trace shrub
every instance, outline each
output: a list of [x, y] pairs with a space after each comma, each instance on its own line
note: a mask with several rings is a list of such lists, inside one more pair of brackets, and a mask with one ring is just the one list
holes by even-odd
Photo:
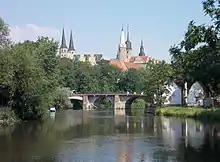
[[10, 108], [1, 108], [0, 115], [1, 125], [6, 126], [8, 125], [12, 125], [20, 120], [18, 118], [12, 109]]
[[54, 95], [54, 105], [56, 109], [61, 110], [66, 109], [74, 107], [73, 106], [71, 102], [68, 97], [70, 96], [71, 92], [69, 88], [61, 87], [63, 88], [59, 87], [55, 90]]

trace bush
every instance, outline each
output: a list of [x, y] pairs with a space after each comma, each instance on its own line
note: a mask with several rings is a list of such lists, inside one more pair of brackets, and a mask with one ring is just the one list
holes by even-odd
[[8, 108], [1, 108], [0, 115], [1, 125], [5, 126], [8, 125], [12, 125], [20, 120], [18, 118], [12, 109]]
[[71, 92], [69, 88], [61, 87], [63, 88], [59, 87], [55, 90], [54, 95], [54, 105], [56, 109], [61, 110], [66, 109], [74, 107], [73, 106], [70, 100], [69, 101], [69, 97], [71, 93]]
[[142, 99], [138, 99], [134, 100], [134, 101], [131, 106], [133, 110], [134, 109], [144, 109], [145, 107], [146, 102]]

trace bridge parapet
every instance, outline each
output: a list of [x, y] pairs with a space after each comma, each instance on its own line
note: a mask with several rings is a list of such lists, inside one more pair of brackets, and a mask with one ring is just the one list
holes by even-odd
[[75, 93], [70, 96], [113, 96], [117, 95], [122, 96], [145, 96], [147, 95], [141, 94], [134, 94], [120, 93], [87, 93], [83, 94], [79, 93]]

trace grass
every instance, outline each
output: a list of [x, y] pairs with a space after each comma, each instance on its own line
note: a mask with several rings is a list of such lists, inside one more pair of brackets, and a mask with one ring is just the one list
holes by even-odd
[[220, 121], [220, 109], [216, 108], [208, 109], [200, 108], [196, 108], [178, 107], [166, 107], [164, 108], [157, 108], [155, 113], [158, 115], [169, 116], [182, 117], [187, 118], [185, 117], [192, 118], [202, 120]]

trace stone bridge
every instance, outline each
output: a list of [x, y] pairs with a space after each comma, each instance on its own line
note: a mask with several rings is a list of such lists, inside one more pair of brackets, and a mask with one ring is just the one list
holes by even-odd
[[99, 105], [102, 100], [106, 98], [107, 99], [111, 102], [115, 110], [116, 109], [131, 109], [131, 105], [134, 100], [138, 98], [146, 99], [146, 95], [140, 94], [136, 94], [118, 93], [104, 93], [106, 94], [98, 93], [92, 93], [88, 94], [74, 94], [70, 97], [68, 98], [71, 100], [81, 100], [83, 103], [83, 109], [87, 110], [96, 108], [96, 105]]

